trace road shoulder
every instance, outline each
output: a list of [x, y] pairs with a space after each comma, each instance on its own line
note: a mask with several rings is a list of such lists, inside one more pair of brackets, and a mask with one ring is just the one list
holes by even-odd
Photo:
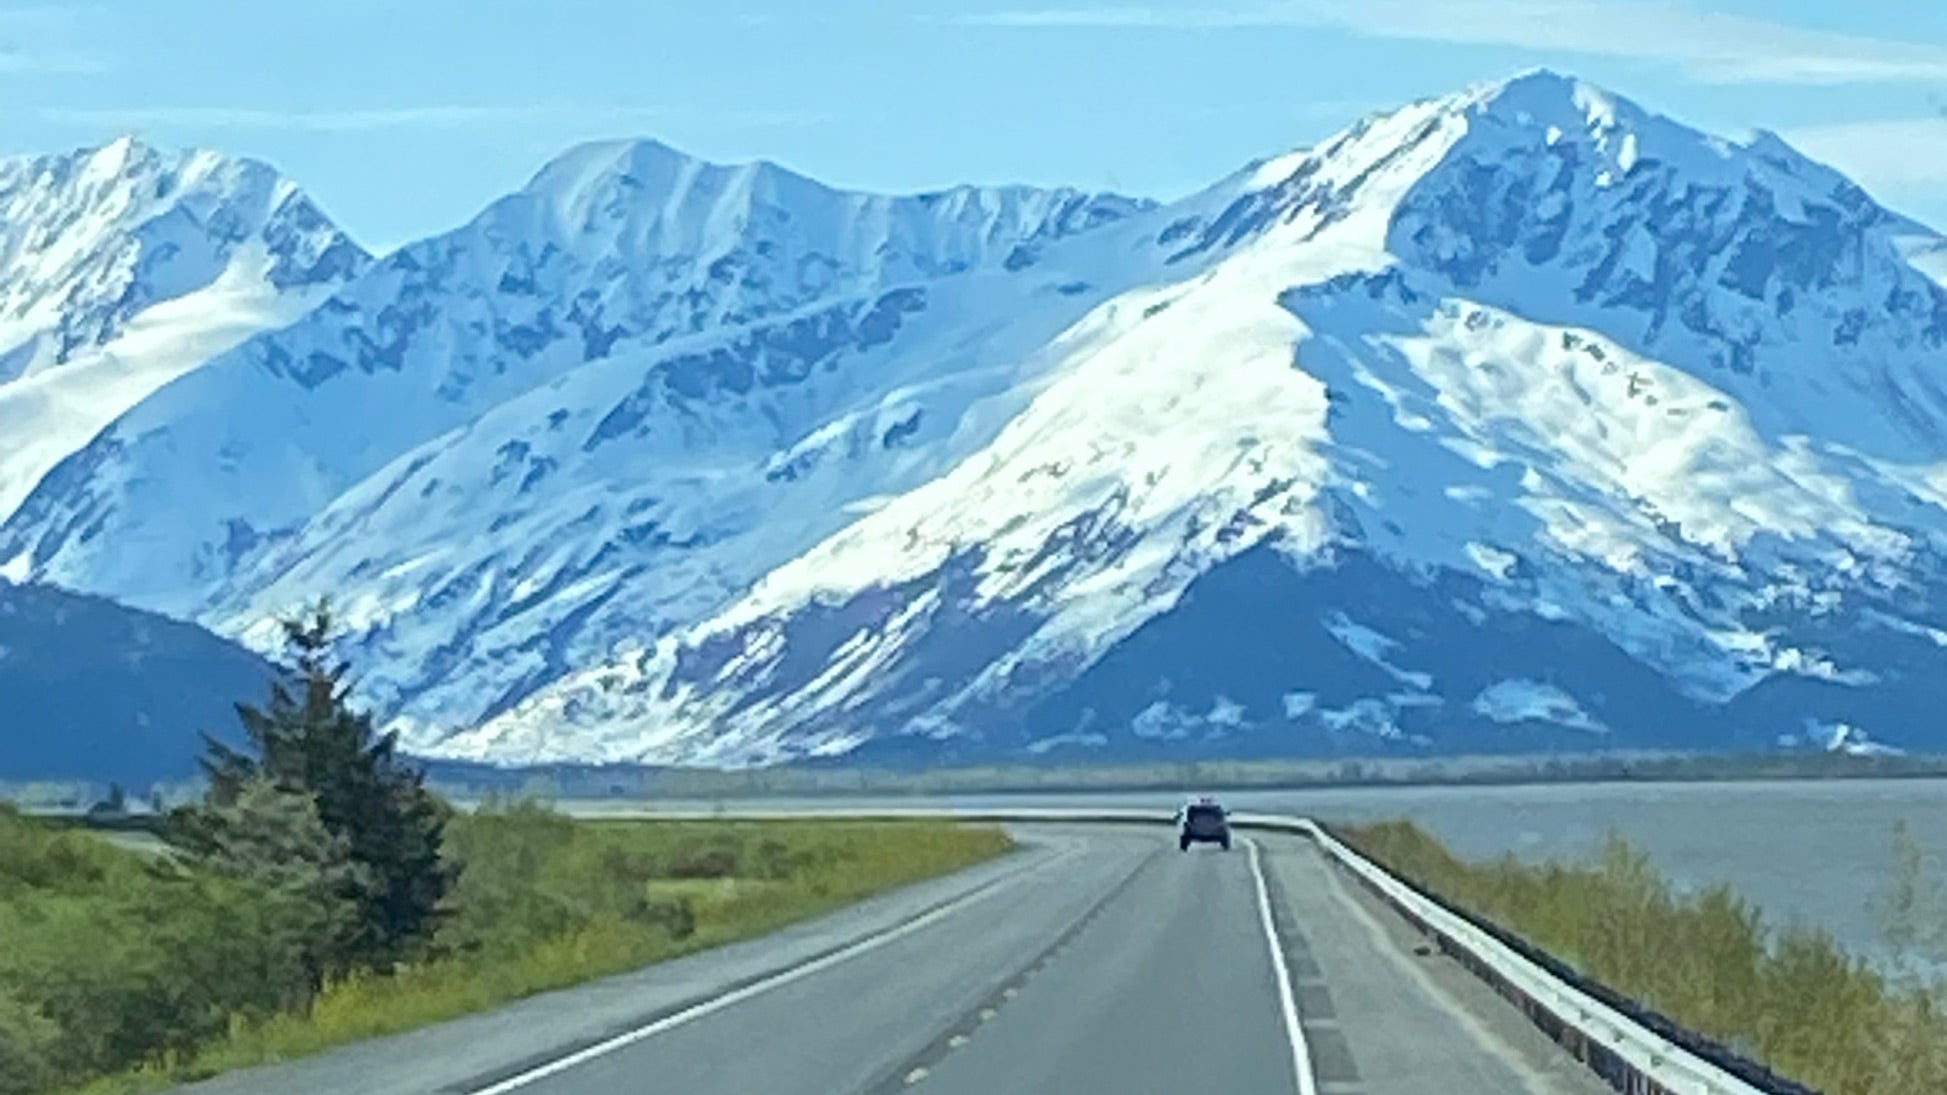
[[1311, 842], [1297, 837], [1263, 837], [1269, 872], [1321, 1095], [1612, 1095], [1609, 1088], [1528, 1022], [1526, 1018], [1379, 900], [1330, 864]]

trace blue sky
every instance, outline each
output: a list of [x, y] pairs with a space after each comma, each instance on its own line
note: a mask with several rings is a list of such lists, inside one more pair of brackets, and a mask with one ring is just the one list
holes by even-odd
[[29, 7], [0, 0], [0, 151], [45, 151], [99, 143], [127, 130], [162, 144], [208, 146], [267, 159], [300, 180], [355, 236], [379, 249], [458, 225], [576, 140], [646, 134], [714, 159], [768, 158], [839, 185], [908, 191], [963, 181], [1065, 183], [1167, 197], [1187, 192], [1254, 158], [1318, 140], [1361, 114], [1543, 64], [1576, 74], [1699, 127], [1732, 135], [1769, 127], [1852, 174], [1889, 203], [1947, 229], [1947, 3], [1934, 0], [1340, 0], [1131, 0], [546, 0], [86, 0]]

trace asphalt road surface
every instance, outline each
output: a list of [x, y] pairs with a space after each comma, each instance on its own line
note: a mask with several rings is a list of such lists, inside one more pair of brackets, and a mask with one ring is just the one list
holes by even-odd
[[1179, 853], [1169, 827], [1018, 826], [1023, 852], [769, 936], [424, 1030], [194, 1085], [197, 1095], [629, 1095], [664, 1092], [692, 1095], [1191, 1095], [1597, 1095], [1608, 1090], [1451, 961], [1429, 950], [1403, 922], [1328, 866], [1305, 840], [1257, 834], [1228, 854], [1210, 845]]

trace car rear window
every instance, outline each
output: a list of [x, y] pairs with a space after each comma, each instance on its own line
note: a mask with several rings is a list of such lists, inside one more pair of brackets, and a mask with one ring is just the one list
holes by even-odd
[[1187, 819], [1193, 821], [1201, 821], [1222, 820], [1224, 815], [1221, 807], [1210, 805], [1193, 805], [1188, 808]]

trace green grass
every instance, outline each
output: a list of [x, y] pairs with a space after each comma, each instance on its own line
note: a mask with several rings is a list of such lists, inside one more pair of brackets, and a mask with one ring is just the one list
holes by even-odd
[[[365, 974], [330, 984], [304, 1007], [272, 1007], [243, 974], [268, 959], [250, 948], [249, 893], [232, 887], [194, 923], [168, 924], [182, 891], [134, 856], [85, 834], [51, 832], [0, 813], [0, 859], [30, 843], [37, 853], [0, 866], [0, 1093], [58, 1090], [100, 1095], [145, 1091], [235, 1068], [298, 1057], [348, 1042], [409, 1029], [765, 932], [894, 887], [969, 866], [1009, 850], [1011, 842], [998, 828], [930, 822], [576, 822], [524, 804], [460, 817], [449, 832], [449, 853], [467, 866], [427, 959], [385, 975]], [[61, 998], [52, 1021], [31, 977], [48, 974], [65, 948], [81, 946], [76, 930], [95, 936], [85, 991]], [[125, 916], [120, 888], [166, 887], [138, 916]], [[52, 921], [30, 910], [60, 893], [78, 919]], [[189, 1015], [172, 1013], [167, 1000], [184, 993], [201, 996]], [[244, 939], [222, 946], [207, 936], [218, 929]], [[114, 1030], [89, 1030], [85, 1018], [100, 1015]], [[93, 1062], [92, 1076], [57, 1062]], [[169, 955], [156, 955], [155, 945], [176, 935]], [[228, 981], [210, 984], [220, 964]]]
[[[1501, 925], [1612, 988], [1785, 1074], [1831, 1095], [1938, 1095], [1947, 1090], [1947, 997], [1935, 983], [1886, 975], [1844, 949], [1825, 931], [1801, 926], [1775, 928], [1727, 886], [1679, 894], [1642, 852], [1613, 836], [1598, 856], [1584, 862], [1523, 863], [1510, 856], [1488, 862], [1464, 861], [1410, 822], [1392, 822], [1336, 830], [1357, 850], [1455, 905]], [[1947, 910], [1907, 902], [1902, 915], [1942, 919]], [[1918, 881], [1909, 875], [1895, 879], [1894, 889]], [[1917, 869], [1918, 860], [1901, 860], [1905, 871]]]

